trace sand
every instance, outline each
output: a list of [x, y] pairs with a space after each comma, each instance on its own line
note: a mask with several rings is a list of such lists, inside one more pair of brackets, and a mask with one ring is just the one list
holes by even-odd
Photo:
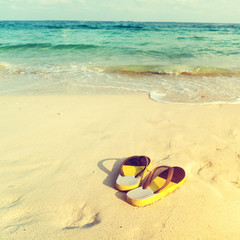
[[[122, 239], [183, 239], [236, 240], [240, 238], [240, 105], [185, 105], [163, 104], [152, 101], [145, 95], [87, 95], [83, 96], [0, 96], [0, 239], [37, 240]], [[181, 166], [185, 169], [187, 177], [186, 182], [176, 191], [153, 204], [142, 208], [132, 206], [125, 201], [125, 193], [117, 191], [114, 187], [120, 164], [126, 158], [133, 155], [146, 155], [152, 159], [152, 169], [159, 165]]]

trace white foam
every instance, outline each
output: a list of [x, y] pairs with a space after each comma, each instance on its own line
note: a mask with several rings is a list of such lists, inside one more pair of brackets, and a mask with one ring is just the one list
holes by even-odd
[[150, 91], [149, 94], [150, 99], [157, 101], [161, 101], [163, 98], [164, 97], [166, 96], [166, 93], [162, 93], [155, 91]]
[[[14, 93], [15, 89], [17, 94], [19, 89], [23, 89], [27, 94], [28, 90], [32, 93], [32, 86], [36, 84], [40, 92], [54, 91], [67, 94], [71, 90], [76, 92], [83, 95], [85, 90], [88, 94], [104, 94], [109, 93], [113, 94], [146, 93], [152, 100], [163, 103], [182, 104], [240, 104], [240, 77], [197, 77], [169, 76], [155, 75], [151, 76], [147, 75], [133, 75], [105, 72], [103, 67], [98, 67], [91, 62], [85, 63], [81, 63], [72, 61], [67, 63], [45, 64], [24, 63], [12, 65], [3, 63], [0, 64], [4, 66], [5, 70], [0, 72], [3, 76], [3, 80], [1, 84], [1, 93], [5, 92]], [[46, 88], [50, 85], [50, 89]]]

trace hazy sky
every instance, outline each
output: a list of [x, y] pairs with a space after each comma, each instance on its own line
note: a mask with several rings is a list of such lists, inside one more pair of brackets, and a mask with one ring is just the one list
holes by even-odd
[[240, 0], [0, 0], [0, 20], [92, 20], [115, 21], [124, 21], [128, 20], [135, 21], [169, 21], [192, 22], [216, 22], [223, 23], [227, 22], [232, 23], [240, 23]]

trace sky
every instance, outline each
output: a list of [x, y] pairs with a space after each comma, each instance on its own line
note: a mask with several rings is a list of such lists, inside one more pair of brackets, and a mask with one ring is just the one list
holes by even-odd
[[206, 22], [229, 23], [240, 23], [240, 0], [0, 0], [0, 20], [74, 20], [97, 21], [146, 21], [169, 22]]

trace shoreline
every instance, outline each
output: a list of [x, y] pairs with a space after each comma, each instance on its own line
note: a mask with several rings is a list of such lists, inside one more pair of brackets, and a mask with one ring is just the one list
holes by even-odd
[[58, 97], [62, 97], [66, 96], [71, 97], [76, 96], [74, 97], [81, 96], [97, 96], [110, 96], [108, 97], [115, 96], [139, 96], [137, 95], [143, 96], [147, 96], [149, 100], [155, 102], [159, 104], [168, 105], [188, 105], [192, 106], [217, 105], [236, 105], [240, 104], [240, 98], [236, 100], [233, 102], [220, 101], [204, 102], [175, 102], [165, 101], [163, 100], [159, 101], [151, 97], [151, 91], [150, 93], [146, 92], [140, 92], [142, 91], [136, 92], [131, 92], [125, 93], [127, 92], [115, 93], [116, 92], [110, 93], [86, 93], [88, 94], [81, 93], [77, 93], [73, 92], [61, 93], [50, 93], [52, 92], [47, 93], [43, 93], [39, 94], [40, 93], [28, 94], [23, 94], [25, 93], [17, 94], [8, 94], [10, 93], [4, 94], [0, 94], [0, 98], [7, 97], [35, 97], [33, 96], [40, 97], [49, 97], [53, 96]]
[[[240, 107], [236, 104], [169, 104], [152, 101], [145, 93], [123, 95], [0, 95], [0, 137], [1, 141], [0, 160], [0, 219], [0, 238], [7, 239], [104, 239], [201, 239], [235, 240], [239, 239], [240, 191]], [[126, 158], [133, 155], [145, 155], [151, 157], [152, 163], [151, 170], [158, 165], [182, 166], [186, 172], [186, 181], [178, 190], [149, 206], [142, 208], [133, 207], [125, 201], [125, 193], [117, 191], [114, 186], [121, 162]]]

